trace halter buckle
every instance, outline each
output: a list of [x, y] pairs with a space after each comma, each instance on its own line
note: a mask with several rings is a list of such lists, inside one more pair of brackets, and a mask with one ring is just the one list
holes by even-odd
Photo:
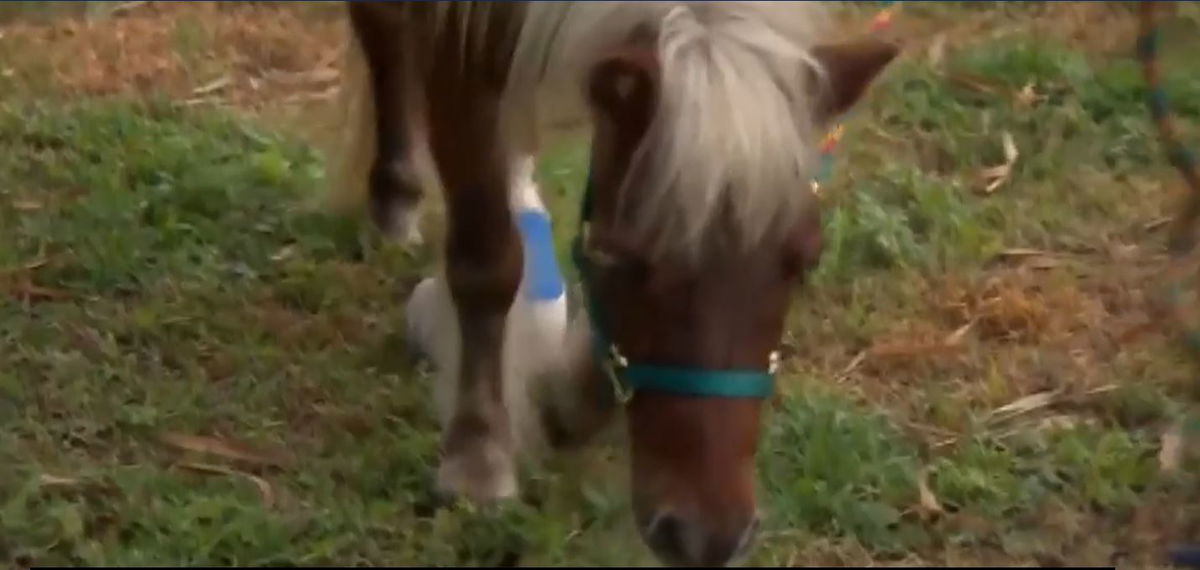
[[619, 404], [624, 405], [633, 399], [633, 390], [628, 387], [622, 380], [620, 372], [628, 366], [628, 361], [619, 351], [615, 345], [610, 344], [608, 348], [608, 354], [605, 363], [603, 367], [612, 385], [615, 398]]

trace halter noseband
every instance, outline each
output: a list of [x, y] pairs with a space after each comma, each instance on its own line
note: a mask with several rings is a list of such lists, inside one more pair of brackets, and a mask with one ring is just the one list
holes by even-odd
[[773, 394], [775, 373], [778, 369], [779, 357], [778, 352], [772, 352], [768, 359], [768, 365], [765, 370], [743, 369], [716, 370], [631, 363], [622, 355], [610, 335], [606, 315], [600, 310], [593, 287], [594, 268], [585, 244], [587, 226], [591, 220], [593, 188], [590, 173], [581, 202], [581, 212], [578, 231], [572, 242], [572, 258], [580, 274], [581, 287], [592, 333], [592, 349], [597, 365], [601, 367], [612, 383], [618, 402], [628, 403], [636, 390], [649, 390], [689, 396], [766, 399]]

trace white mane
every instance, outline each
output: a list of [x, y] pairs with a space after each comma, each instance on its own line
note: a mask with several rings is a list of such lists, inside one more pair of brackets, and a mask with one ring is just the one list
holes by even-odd
[[743, 247], [777, 237], [806, 206], [820, 136], [812, 122], [813, 98], [818, 92], [812, 80], [822, 74], [809, 51], [826, 24], [824, 6], [810, 2], [584, 2], [530, 2], [516, 47], [509, 82], [512, 116], [517, 122], [533, 120], [564, 96], [578, 99], [591, 61], [607, 47], [624, 42], [636, 27], [648, 24], [658, 31], [658, 53], [662, 72], [659, 109], [630, 172], [630, 179], [646, 182], [637, 186], [636, 207], [626, 210], [634, 229], [656, 253], [695, 252], [718, 221], [731, 221]]

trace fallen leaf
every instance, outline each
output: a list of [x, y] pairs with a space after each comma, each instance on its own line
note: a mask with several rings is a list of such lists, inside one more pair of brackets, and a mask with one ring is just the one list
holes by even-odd
[[297, 85], [330, 83], [336, 81], [340, 78], [340, 71], [335, 67], [325, 67], [299, 72], [292, 72], [272, 71], [264, 74], [263, 79], [279, 84], [288, 85]]
[[982, 93], [993, 94], [997, 93], [997, 88], [988, 79], [978, 76], [959, 72], [950, 74], [947, 77], [950, 81], [970, 90]]
[[983, 169], [980, 174], [981, 179], [986, 183], [984, 190], [986, 194], [991, 194], [1010, 179], [1014, 165], [1019, 157], [1019, 153], [1012, 135], [1005, 130], [1002, 134], [1002, 141], [1005, 163]]
[[864, 362], [868, 355], [869, 350], [862, 350], [847, 364], [838, 376], [837, 382], [840, 382], [844, 380], [856, 369]]
[[927, 59], [930, 67], [935, 68], [939, 67], [945, 56], [946, 38], [946, 33], [938, 33], [931, 42], [927, 50]]
[[1111, 392], [1116, 390], [1120, 387], [1115, 384], [1105, 384], [1088, 390], [1083, 394], [1089, 397], [1103, 394]]
[[1175, 219], [1171, 216], [1164, 216], [1151, 221], [1143, 225], [1143, 231], [1150, 232], [1167, 225]]
[[287, 245], [282, 248], [270, 257], [272, 261], [282, 261], [289, 258], [293, 255], [295, 251], [295, 247], [292, 245]]
[[1016, 162], [1016, 161], [1019, 156], [1019, 152], [1012, 136], [1007, 130], [1002, 133], [1002, 141], [1006, 162], [1011, 165]]
[[1181, 461], [1182, 451], [1182, 428], [1177, 424], [1172, 426], [1162, 434], [1160, 448], [1158, 455], [1158, 460], [1161, 471], [1165, 473], [1172, 473], [1178, 470]]
[[1048, 406], [1053, 403], [1059, 394], [1058, 390], [1053, 390], [1034, 393], [993, 410], [990, 416], [994, 418], [1000, 416], [1006, 416], [1010, 418], [1015, 416], [1020, 415]]
[[980, 172], [980, 176], [986, 183], [985, 192], [989, 194], [997, 190], [1008, 178], [1012, 168], [1008, 165], [997, 165], [999, 166], [989, 167], [984, 169]]
[[47, 474], [41, 474], [39, 477], [39, 483], [44, 486], [53, 487], [67, 487], [77, 485], [80, 480], [73, 478], [63, 477]]
[[1042, 419], [1038, 425], [1038, 429], [1045, 430], [1065, 430], [1075, 428], [1080, 422], [1074, 417], [1066, 415], [1055, 415]]
[[30, 200], [15, 200], [12, 204], [14, 209], [21, 211], [36, 211], [42, 209], [43, 205], [38, 202]]
[[266, 480], [252, 474], [217, 465], [201, 463], [186, 462], [177, 464], [181, 468], [204, 473], [217, 474], [244, 478], [249, 480], [255, 484], [264, 503], [267, 508], [273, 507], [275, 503], [275, 495], [272, 487]]
[[919, 500], [918, 509], [923, 518], [932, 518], [939, 515], [944, 514], [944, 510], [936, 496], [929, 487], [927, 470], [922, 470], [917, 479]]
[[208, 96], [204, 97], [194, 97], [182, 100], [178, 104], [185, 107], [193, 107], [212, 104], [213, 105], [218, 105], [225, 102], [222, 98], [215, 96]]
[[1016, 257], [1039, 256], [1050, 255], [1049, 252], [1042, 250], [1026, 248], [1009, 248], [998, 253], [998, 256], [1003, 257]]
[[945, 345], [950, 347], [959, 346], [962, 342], [966, 335], [975, 324], [974, 319], [966, 324], [960, 327], [948, 335], [943, 341]]
[[232, 79], [229, 75], [225, 75], [204, 85], [198, 87], [191, 92], [193, 96], [199, 97], [213, 93], [224, 88], [232, 83]]
[[223, 457], [248, 463], [281, 467], [288, 462], [281, 456], [260, 451], [252, 450], [245, 446], [213, 437], [173, 433], [168, 433], [161, 436], [161, 440], [170, 445], [184, 450]]
[[1025, 85], [1016, 95], [1015, 97], [1018, 104], [1025, 107], [1032, 107], [1042, 100], [1043, 96], [1037, 93], [1032, 82]]
[[295, 103], [317, 101], [321, 101], [333, 99], [337, 96], [339, 90], [337, 86], [333, 86], [318, 92], [314, 92], [300, 93], [286, 97], [283, 101], [287, 103]]

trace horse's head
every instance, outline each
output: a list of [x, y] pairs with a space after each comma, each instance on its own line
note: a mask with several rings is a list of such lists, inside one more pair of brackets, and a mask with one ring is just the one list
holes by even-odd
[[[800, 158], [779, 164], [759, 163], [755, 156], [722, 156], [755, 148], [766, 158], [780, 156], [773, 144], [792, 144], [797, 153], [814, 155], [823, 128], [857, 101], [873, 78], [895, 57], [898, 48], [885, 42], [869, 40], [815, 47], [790, 70], [771, 69], [775, 73], [796, 73], [806, 93], [787, 93], [770, 81], [753, 89], [683, 95], [669, 89], [705, 90], [723, 81], [765, 79], [755, 74], [700, 66], [681, 72], [699, 75], [667, 77], [661, 41], [631, 42], [594, 65], [586, 88], [595, 123], [586, 210], [589, 227], [577, 245], [589, 300], [597, 360], [633, 389], [626, 408], [631, 447], [635, 515], [644, 540], [664, 563], [689, 565], [724, 565], [740, 559], [753, 541], [759, 518], [754, 489], [754, 465], [763, 400], [770, 394], [776, 347], [781, 337], [792, 288], [817, 262], [821, 248], [820, 219], [808, 180], [816, 173], [812, 159]], [[754, 96], [733, 102], [718, 100], [731, 92]], [[753, 183], [778, 185], [782, 179], [796, 181], [788, 187], [747, 187]], [[743, 112], [753, 124], [737, 129], [738, 113]], [[670, 105], [692, 102], [685, 109], [664, 109], [666, 96]], [[708, 174], [726, 176], [721, 182], [696, 178]], [[712, 164], [693, 154], [704, 150]], [[762, 168], [769, 172], [729, 171]]]

